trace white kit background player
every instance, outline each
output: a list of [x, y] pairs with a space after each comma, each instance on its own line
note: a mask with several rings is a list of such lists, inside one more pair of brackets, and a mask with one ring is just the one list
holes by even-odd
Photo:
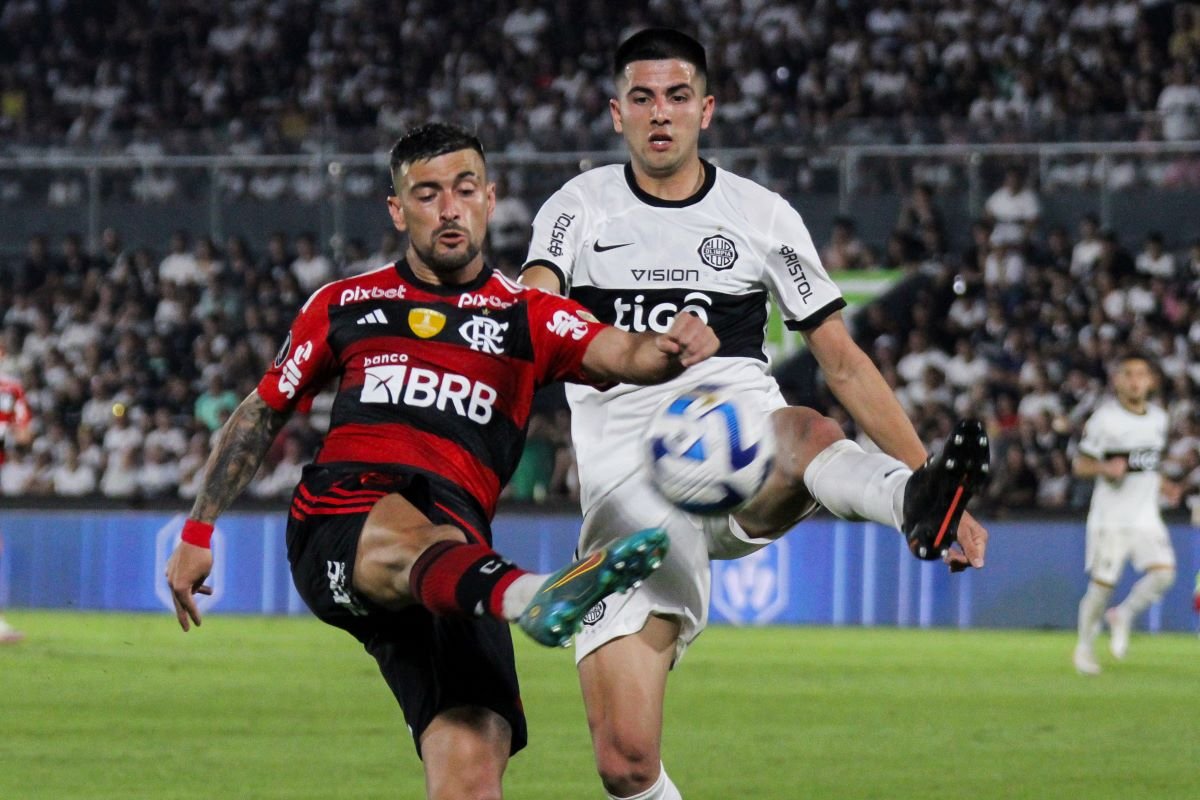
[[[1149, 361], [1133, 353], [1119, 359], [1111, 376], [1115, 397], [1102, 403], [1087, 421], [1072, 468], [1077, 476], [1096, 479], [1086, 524], [1086, 570], [1091, 578], [1078, 610], [1078, 639], [1074, 653], [1074, 665], [1081, 674], [1094, 675], [1102, 671], [1093, 651], [1102, 615], [1111, 630], [1110, 650], [1117, 660], [1126, 657], [1132, 623], [1136, 617], [1163, 596], [1175, 581], [1176, 559], [1159, 506], [1160, 492], [1173, 502], [1178, 502], [1181, 486], [1161, 478], [1158, 465], [1167, 445], [1168, 415], [1162, 408], [1148, 401], [1157, 381]], [[1120, 605], [1104, 611], [1127, 561], [1143, 574]]]
[[[839, 313], [845, 301], [821, 265], [802, 218], [782, 197], [699, 158], [698, 135], [711, 119], [715, 102], [708, 92], [704, 47], [685, 34], [665, 28], [639, 31], [620, 45], [614, 59], [615, 98], [609, 102], [615, 128], [625, 139], [631, 163], [595, 168], [571, 180], [545, 203], [536, 217], [522, 282], [576, 298], [602, 320], [633, 332], [665, 329], [677, 313], [691, 312], [708, 321], [722, 339], [718, 355], [680, 379], [649, 390], [622, 384], [606, 391], [568, 389], [584, 514], [579, 550], [590, 551], [624, 532], [660, 525], [669, 531], [672, 546], [664, 565], [637, 591], [596, 605], [576, 641], [578, 668], [599, 773], [610, 796], [657, 800], [682, 797], [660, 762], [662, 710], [668, 671], [706, 624], [710, 590], [710, 557], [731, 558], [751, 552], [786, 532], [820, 503], [843, 518], [870, 519], [905, 530], [911, 546], [936, 559], [956, 532], [963, 548], [945, 551], [952, 570], [983, 566], [987, 532], [962, 509], [986, 476], [987, 442], [977, 422], [959, 423], [957, 441], [924, 468], [926, 450], [878, 370], [852, 341]], [[675, 509], [655, 494], [642, 463], [642, 436], [648, 418], [665, 397], [690, 384], [730, 383], [770, 414], [777, 443], [775, 466], [764, 489], [735, 518], [698, 518]], [[787, 407], [769, 370], [763, 344], [770, 295], [775, 298], [790, 329], [802, 331], [834, 394], [885, 453], [867, 453], [846, 438], [836, 422], [809, 408]], [[947, 537], [932, 546], [939, 529]]]

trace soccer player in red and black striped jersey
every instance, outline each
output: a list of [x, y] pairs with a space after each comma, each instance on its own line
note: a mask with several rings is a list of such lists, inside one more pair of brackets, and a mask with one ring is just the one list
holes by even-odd
[[508, 623], [514, 621], [542, 643], [560, 644], [576, 629], [584, 612], [605, 593], [630, 587], [657, 566], [666, 547], [664, 533], [653, 531], [545, 577], [528, 574], [492, 550], [489, 524], [501, 489], [517, 465], [535, 388], [558, 379], [593, 384], [662, 382], [715, 353], [719, 343], [711, 329], [695, 316], [682, 314], [665, 334], [633, 334], [599, 323], [574, 301], [514, 283], [487, 266], [481, 253], [487, 224], [496, 200], [478, 139], [454, 126], [430, 123], [404, 135], [390, 153], [394, 195], [387, 200], [393, 224], [410, 238], [404, 259], [369, 273], [328, 284], [315, 292], [300, 312], [272, 367], [226, 423], [207, 465], [204, 483], [166, 572], [182, 630], [201, 620], [193, 595], [204, 592], [213, 561], [209, 543], [214, 521], [249, 482], [286, 418], [326, 385], [337, 384], [329, 432], [294, 493], [287, 529], [288, 556], [299, 593], [320, 618], [355, 635], [375, 658], [406, 717], [425, 767], [429, 797], [498, 796], [507, 759], [527, 741]]
[[[4, 465], [6, 444], [9, 437], [18, 445], [28, 445], [32, 439], [31, 427], [32, 415], [24, 394], [23, 387], [19, 379], [0, 372], [0, 465]], [[25, 636], [0, 616], [0, 645], [21, 642]], [[0, 361], [6, 355], [4, 345], [0, 342]], [[0, 556], [3, 550], [3, 539], [0, 535]]]

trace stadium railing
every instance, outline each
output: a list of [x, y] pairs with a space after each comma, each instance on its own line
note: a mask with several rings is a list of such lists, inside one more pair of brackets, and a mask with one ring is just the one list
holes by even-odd
[[[864, 241], [881, 246], [893, 228], [906, 193], [916, 182], [930, 185], [953, 243], [964, 243], [970, 220], [978, 216], [1010, 165], [1022, 166], [1042, 199], [1044, 221], [1073, 229], [1082, 213], [1092, 213], [1126, 240], [1157, 228], [1168, 234], [1168, 246], [1180, 246], [1200, 237], [1200, 219], [1192, 211], [1200, 194], [1200, 141], [1103, 143], [1049, 142], [1023, 144], [905, 145], [846, 145], [819, 149], [797, 146], [711, 149], [705, 155], [722, 166], [753, 178], [784, 194], [800, 209], [819, 243], [825, 240], [835, 216], [852, 216]], [[337, 256], [351, 237], [373, 244], [389, 224], [379, 202], [389, 191], [385, 154], [318, 153], [305, 155], [119, 155], [94, 157], [56, 153], [0, 158], [0, 256], [21, 252], [29, 235], [42, 232], [53, 238], [77, 231], [93, 247], [106, 227], [118, 229], [128, 245], [162, 249], [172, 229], [184, 227], [218, 241], [236, 233], [259, 247], [271, 231], [312, 232]], [[534, 208], [567, 179], [595, 165], [625, 161], [623, 150], [489, 154], [494, 171], [504, 175], [508, 188]]]

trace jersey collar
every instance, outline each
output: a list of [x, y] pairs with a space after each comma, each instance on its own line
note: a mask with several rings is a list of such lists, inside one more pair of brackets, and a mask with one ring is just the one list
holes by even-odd
[[715, 184], [716, 176], [716, 168], [706, 160], [700, 159], [705, 169], [705, 176], [703, 184], [694, 194], [681, 200], [667, 200], [651, 195], [638, 186], [630, 161], [624, 165], [624, 175], [628, 186], [635, 196], [642, 202], [651, 206], [669, 208], [680, 208], [694, 205], [705, 198]]
[[403, 281], [419, 287], [423, 290], [433, 294], [444, 295], [455, 295], [477, 290], [488, 282], [494, 270], [485, 262], [478, 276], [467, 284], [448, 285], [429, 283], [417, 277], [405, 258], [400, 258], [394, 265], [397, 273]]

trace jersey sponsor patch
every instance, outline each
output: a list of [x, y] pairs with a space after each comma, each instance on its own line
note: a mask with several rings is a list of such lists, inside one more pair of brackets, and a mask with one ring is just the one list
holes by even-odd
[[581, 340], [588, 330], [588, 324], [565, 310], [558, 310], [547, 324], [547, 329], [559, 337]]
[[443, 412], [449, 411], [479, 424], [486, 424], [492, 419], [493, 407], [498, 395], [497, 390], [486, 384], [455, 373], [439, 373], [433, 370], [400, 364], [368, 367], [364, 370], [364, 380], [359, 399], [361, 403], [403, 405], [416, 408], [434, 408]]
[[297, 347], [294, 353], [283, 366], [278, 383], [278, 391], [289, 399], [295, 398], [296, 390], [302, 379], [303, 375], [301, 367], [310, 359], [313, 351], [312, 341], [306, 341]]

